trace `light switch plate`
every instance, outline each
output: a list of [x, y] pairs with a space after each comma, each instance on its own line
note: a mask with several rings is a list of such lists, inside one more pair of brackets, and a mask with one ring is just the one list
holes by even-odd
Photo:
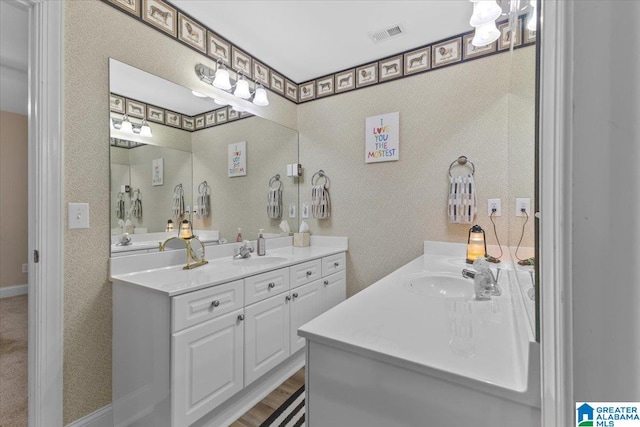
[[68, 225], [69, 229], [76, 229], [89, 228], [89, 203], [68, 203]]

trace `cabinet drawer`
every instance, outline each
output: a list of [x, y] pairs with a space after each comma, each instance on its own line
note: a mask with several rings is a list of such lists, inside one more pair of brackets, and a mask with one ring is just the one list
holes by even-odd
[[321, 278], [322, 273], [321, 260], [319, 259], [299, 264], [291, 267], [290, 268], [290, 288], [292, 289], [296, 287], [313, 281]]
[[261, 301], [267, 298], [289, 290], [289, 267], [245, 278], [244, 283], [244, 300], [246, 305]]
[[222, 315], [243, 307], [243, 280], [236, 281], [220, 285], [178, 296], [172, 298], [172, 309], [173, 313], [172, 328], [172, 332], [176, 332], [188, 327]]
[[346, 266], [346, 257], [345, 253], [342, 253], [322, 258], [322, 277], [344, 270]]

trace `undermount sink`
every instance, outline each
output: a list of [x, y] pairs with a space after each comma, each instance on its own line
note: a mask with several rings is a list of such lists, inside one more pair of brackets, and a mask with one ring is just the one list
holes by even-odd
[[251, 257], [247, 258], [233, 259], [233, 263], [236, 265], [257, 266], [261, 266], [276, 265], [288, 260], [284, 257], [272, 256], [264, 256], [260, 257], [253, 255]]
[[459, 276], [452, 273], [419, 273], [406, 276], [402, 279], [403, 287], [410, 292], [421, 295], [443, 298], [469, 298], [474, 297], [473, 281]]

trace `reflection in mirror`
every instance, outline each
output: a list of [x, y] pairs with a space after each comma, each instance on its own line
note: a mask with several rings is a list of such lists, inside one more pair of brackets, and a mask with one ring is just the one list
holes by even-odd
[[[298, 180], [287, 176], [286, 164], [298, 163], [298, 133], [293, 130], [259, 117], [247, 116], [215, 104], [212, 99], [196, 97], [190, 90], [110, 58], [110, 116], [118, 127], [126, 112], [135, 129], [146, 119], [151, 127], [152, 137], [147, 137], [111, 127], [111, 213], [112, 251], [143, 249], [144, 242], [149, 241], [148, 248], [157, 248], [157, 242], [177, 233], [177, 225], [172, 232], [166, 232], [169, 219], [175, 224], [186, 218], [192, 220], [194, 232], [206, 241], [235, 242], [240, 227], [244, 239], [256, 240], [259, 229], [263, 229], [267, 238], [281, 235], [280, 222], [285, 220], [293, 231], [298, 228], [298, 218], [289, 218], [287, 207], [298, 204]], [[279, 174], [282, 186], [280, 215], [269, 214], [267, 207], [271, 179]], [[244, 173], [230, 176], [230, 161], [245, 160]], [[230, 147], [237, 148], [238, 143], [244, 143], [246, 147], [240, 159], [230, 158]], [[117, 247], [125, 232], [131, 234], [131, 244]], [[176, 201], [181, 184], [183, 202]]]

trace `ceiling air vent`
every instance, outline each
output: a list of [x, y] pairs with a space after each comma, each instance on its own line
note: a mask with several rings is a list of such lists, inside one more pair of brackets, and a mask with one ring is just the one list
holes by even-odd
[[405, 33], [400, 23], [396, 25], [392, 26], [385, 29], [369, 32], [368, 35], [375, 43], [395, 37], [397, 37]]

